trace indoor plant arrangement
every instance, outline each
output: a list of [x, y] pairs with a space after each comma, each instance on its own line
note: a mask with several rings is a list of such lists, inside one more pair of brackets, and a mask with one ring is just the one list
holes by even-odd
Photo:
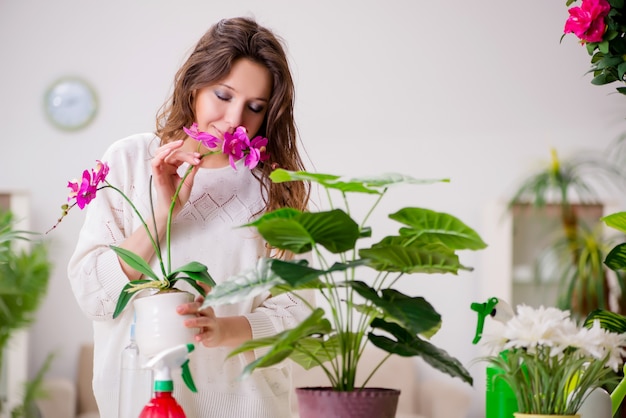
[[[170, 241], [173, 210], [184, 181], [194, 167], [190, 165], [186, 170], [174, 195], [169, 209], [165, 234], [164, 251], [158, 233], [152, 234], [144, 217], [133, 203], [123, 191], [105, 180], [110, 168], [106, 162], [97, 161], [96, 168], [83, 171], [82, 179], [68, 182], [69, 193], [68, 202], [62, 206], [63, 213], [52, 229], [57, 226], [73, 207], [77, 206], [82, 210], [94, 199], [100, 190], [110, 188], [120, 194], [127, 202], [140, 220], [152, 244], [161, 271], [156, 273], [146, 261], [132, 252], [116, 246], [110, 246], [122, 260], [143, 275], [140, 279], [129, 281], [124, 287], [119, 297], [113, 316], [114, 319], [121, 313], [136, 292], [146, 289], [155, 289], [161, 292], [175, 291], [175, 284], [180, 280], [187, 282], [200, 294], [204, 296], [206, 292], [198, 282], [211, 286], [215, 285], [205, 265], [195, 260], [173, 270], [171, 263]], [[221, 150], [208, 152], [200, 157], [219, 152], [228, 153], [231, 166], [236, 169], [235, 162], [243, 158], [245, 166], [252, 170], [260, 161], [264, 161], [270, 157], [265, 150], [267, 139], [259, 136], [250, 140], [244, 127], [239, 127], [232, 133], [226, 132], [221, 144], [219, 139], [205, 132], [199, 131], [196, 122], [189, 128], [182, 128], [187, 135], [212, 150], [221, 145]]]
[[622, 356], [626, 354], [626, 334], [612, 332], [601, 326], [600, 321], [592, 321], [586, 326], [579, 326], [570, 316], [570, 312], [550, 307], [534, 308], [520, 304], [517, 308], [517, 314], [507, 321], [498, 333], [486, 337], [484, 341], [491, 354], [482, 359], [503, 371], [495, 378], [502, 379], [509, 385], [516, 397], [519, 412], [515, 416], [527, 416], [519, 414], [534, 414], [576, 416], [587, 396], [595, 389], [619, 381], [616, 373], [622, 364]]
[[[608, 154], [587, 151], [574, 154], [566, 159], [559, 158], [555, 149], [551, 150], [552, 160], [524, 179], [514, 192], [508, 204], [508, 210], [529, 205], [539, 211], [544, 210], [547, 205], [552, 204], [558, 207], [561, 223], [560, 234], [550, 238], [552, 243], [540, 256], [537, 262], [550, 277], [558, 281], [558, 299], [555, 304], [562, 309], [567, 309], [581, 319], [595, 309], [608, 309], [608, 270], [602, 261], [612, 246], [616, 243], [617, 235], [607, 235], [601, 227], [601, 222], [586, 224], [578, 214], [583, 205], [601, 205], [597, 184], [614, 186], [616, 190], [624, 190], [624, 173], [616, 157], [620, 155], [618, 151], [624, 144], [623, 138], [618, 138]], [[626, 291], [626, 281], [618, 274], [617, 281], [623, 295]], [[557, 265], [541, 265], [544, 260], [558, 260]], [[622, 309], [626, 307], [623, 298], [620, 302]]]
[[[275, 182], [307, 181], [319, 184], [327, 195], [330, 209], [306, 212], [285, 208], [270, 212], [246, 226], [255, 227], [273, 249], [299, 255], [311, 253], [315, 264], [296, 257], [288, 260], [265, 258], [260, 260], [258, 266], [216, 286], [206, 297], [203, 306], [214, 306], [252, 297], [268, 290], [273, 294], [309, 289], [317, 289], [327, 309], [311, 307], [311, 315], [295, 327], [271, 337], [249, 341], [234, 350], [231, 355], [258, 349], [265, 353], [245, 367], [244, 375], [260, 367], [271, 366], [289, 357], [305, 368], [321, 367], [335, 392], [358, 392], [355, 379], [360, 358], [368, 341], [386, 352], [403, 356], [421, 356], [430, 366], [472, 385], [472, 377], [459, 361], [427, 340], [441, 328], [442, 318], [425, 298], [406, 294], [397, 289], [400, 278], [415, 279], [412, 273], [453, 273], [472, 269], [460, 263], [457, 250], [481, 250], [487, 246], [475, 231], [451, 215], [417, 207], [405, 207], [387, 216], [400, 224], [397, 232], [368, 245], [373, 233], [368, 224], [370, 217], [390, 187], [400, 183], [425, 184], [446, 180], [420, 180], [397, 174], [368, 178], [348, 178], [327, 174], [288, 171], [278, 168], [269, 177]], [[351, 208], [350, 194], [366, 194], [373, 203], [358, 222], [352, 218], [355, 208], [366, 209], [360, 203]]]
[[[624, 0], [581, 0], [580, 6], [571, 7], [568, 11], [570, 15], [565, 24], [563, 37], [568, 33], [574, 33], [580, 40], [581, 44], [585, 45], [588, 53], [591, 57], [592, 66], [590, 71], [594, 77], [590, 83], [597, 85], [602, 85], [616, 82], [625, 83], [626, 63], [626, 10]], [[626, 87], [618, 87], [616, 91], [626, 95]], [[565, 5], [569, 6], [578, 0], [567, 0]]]

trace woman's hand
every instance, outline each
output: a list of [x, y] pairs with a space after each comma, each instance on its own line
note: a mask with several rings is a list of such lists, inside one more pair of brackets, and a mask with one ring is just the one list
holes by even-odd
[[189, 198], [193, 182], [194, 177], [197, 171], [197, 167], [201, 160], [201, 154], [197, 152], [190, 152], [182, 149], [184, 142], [183, 140], [173, 141], [160, 147], [156, 150], [156, 154], [152, 162], [153, 183], [157, 192], [157, 199], [155, 211], [157, 218], [167, 217], [168, 212], [174, 195], [183, 178], [177, 172], [179, 166], [185, 163], [196, 166], [186, 178], [182, 186], [175, 206], [173, 215], [177, 214]]
[[195, 337], [196, 342], [201, 343], [207, 347], [215, 347], [224, 346], [235, 347], [252, 338], [252, 332], [248, 319], [242, 316], [224, 317], [217, 317], [212, 307], [201, 309], [204, 297], [198, 295], [194, 302], [183, 304], [177, 307], [177, 312], [182, 315], [194, 315], [196, 316], [185, 320], [184, 325], [188, 328], [198, 328], [199, 332]]

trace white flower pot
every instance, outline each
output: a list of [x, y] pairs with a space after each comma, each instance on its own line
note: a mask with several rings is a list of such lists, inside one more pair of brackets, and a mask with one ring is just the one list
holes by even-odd
[[194, 343], [194, 337], [198, 332], [198, 328], [186, 328], [183, 321], [195, 315], [181, 315], [176, 312], [176, 306], [193, 301], [193, 294], [186, 292], [169, 292], [161, 293], [135, 299], [133, 303], [136, 317], [135, 334], [140, 353], [147, 357], [151, 357], [167, 349], [181, 344]]

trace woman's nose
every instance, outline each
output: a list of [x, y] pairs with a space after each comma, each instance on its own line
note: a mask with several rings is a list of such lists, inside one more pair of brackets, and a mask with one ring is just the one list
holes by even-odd
[[239, 126], [242, 125], [243, 119], [243, 109], [238, 106], [230, 106], [225, 115], [225, 120], [228, 126], [231, 133]]

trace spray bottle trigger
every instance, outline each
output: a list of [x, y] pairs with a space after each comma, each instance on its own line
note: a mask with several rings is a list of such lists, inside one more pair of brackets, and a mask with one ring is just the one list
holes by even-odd
[[193, 380], [189, 367], [189, 359], [187, 359], [182, 365], [182, 378], [184, 382], [191, 392], [192, 391], [193, 393], [197, 393], [197, 389]]

